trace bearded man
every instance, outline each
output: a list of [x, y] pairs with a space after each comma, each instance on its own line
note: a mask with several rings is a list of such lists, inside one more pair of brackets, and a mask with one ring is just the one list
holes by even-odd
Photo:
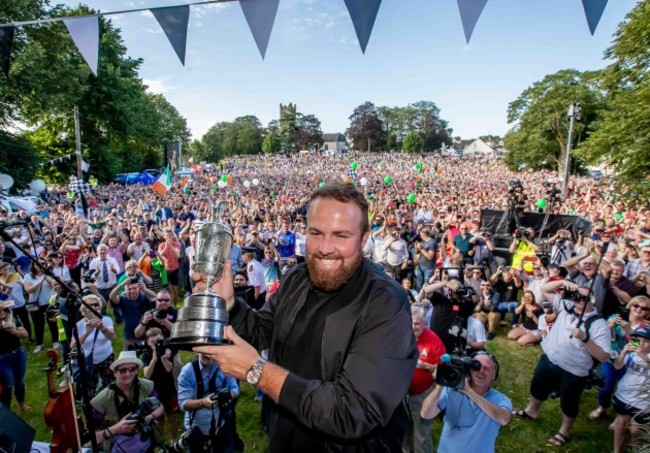
[[[364, 196], [348, 183], [323, 187], [312, 195], [307, 212], [306, 263], [295, 266], [282, 279], [278, 290], [260, 310], [251, 309], [242, 299], [234, 297], [229, 268], [212, 288], [227, 301], [231, 324], [224, 333], [232, 345], [195, 348], [213, 358], [225, 373], [238, 379], [244, 379], [264, 392], [269, 408], [269, 452], [330, 451], [401, 451], [404, 424], [399, 405], [406, 394], [417, 362], [418, 353], [411, 325], [411, 314], [406, 291], [374, 264], [363, 258], [362, 249], [369, 235], [368, 204]], [[262, 359], [256, 349], [270, 349], [268, 360]], [[206, 285], [198, 282], [198, 290]]]

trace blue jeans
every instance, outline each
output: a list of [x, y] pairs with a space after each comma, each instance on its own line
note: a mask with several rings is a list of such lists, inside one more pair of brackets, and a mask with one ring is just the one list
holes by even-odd
[[604, 386], [598, 388], [598, 403], [600, 407], [607, 408], [611, 407], [612, 398], [617, 382], [620, 380], [624, 373], [625, 369], [618, 370], [609, 362], [605, 362], [601, 364], [600, 371], [601, 376], [604, 378]]
[[2, 387], [2, 393], [0, 396], [0, 402], [8, 408], [10, 408], [12, 391], [15, 389], [16, 399], [19, 403], [25, 402], [25, 388], [24, 379], [27, 361], [25, 352], [21, 346], [19, 348], [9, 353], [0, 355], [0, 384]]
[[431, 269], [422, 269], [418, 265], [415, 270], [416, 284], [416, 291], [420, 291], [423, 285], [428, 282], [430, 278], [434, 275], [435, 271], [435, 267]]
[[515, 326], [518, 322], [519, 316], [515, 314], [515, 310], [519, 303], [515, 301], [507, 301], [505, 302], [501, 302], [497, 305], [497, 309], [502, 316], [502, 319], [505, 319], [505, 315], [509, 312], [512, 313], [512, 320], [511, 325]]

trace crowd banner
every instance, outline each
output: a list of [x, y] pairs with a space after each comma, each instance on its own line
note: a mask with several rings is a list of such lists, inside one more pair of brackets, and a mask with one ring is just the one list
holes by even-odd
[[190, 8], [188, 5], [183, 5], [179, 6], [174, 6], [149, 9], [153, 15], [154, 15], [164, 32], [182, 64], [185, 65], [187, 36]]
[[[8, 77], [13, 36], [15, 27], [64, 21], [78, 49], [94, 74], [97, 76], [99, 45], [99, 36], [98, 17], [149, 11], [155, 16], [183, 65], [185, 61], [190, 7], [235, 1], [239, 2], [262, 58], [264, 59], [278, 9], [279, 0], [199, 0], [185, 4], [151, 8], [139, 8], [68, 17], [55, 17], [7, 23], [0, 23], [0, 68]], [[344, 0], [352, 21], [361, 49], [365, 53], [382, 0]], [[457, 0], [466, 41], [469, 43], [476, 25], [486, 5], [488, 0]], [[583, 5], [590, 32], [594, 34], [607, 4], [607, 0], [582, 0]]]
[[352, 20], [357, 36], [363, 54], [365, 54], [366, 47], [373, 29], [379, 8], [381, 4], [381, 0], [344, 0]]
[[239, 2], [250, 29], [263, 60], [264, 59], [277, 12], [279, 3], [279, 0], [240, 0]]
[[472, 35], [475, 27], [486, 5], [488, 0], [457, 0], [459, 10], [462, 24], [467, 44], [469, 44]]
[[64, 22], [75, 44], [95, 76], [97, 75], [99, 44], [99, 29], [98, 18], [95, 14], [91, 16], [81, 16], [77, 18], [65, 18]]
[[592, 36], [593, 36], [607, 4], [608, 0], [582, 0], [582, 2], [588, 24]]

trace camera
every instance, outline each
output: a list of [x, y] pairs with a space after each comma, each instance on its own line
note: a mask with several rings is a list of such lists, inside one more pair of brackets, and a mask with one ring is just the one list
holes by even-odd
[[95, 276], [95, 272], [94, 270], [90, 270], [85, 273], [84, 273], [82, 277], [82, 281], [87, 284], [94, 284], [96, 281]]
[[574, 302], [579, 301], [585, 301], [589, 300], [589, 296], [583, 295], [578, 292], [579, 291], [574, 291], [564, 290], [562, 293], [562, 299]]
[[219, 390], [211, 396], [210, 400], [218, 402], [219, 408], [223, 417], [231, 417], [234, 413], [234, 405], [233, 401], [232, 396], [228, 388], [224, 388]]
[[166, 354], [165, 353], [167, 348], [166, 347], [165, 340], [159, 340], [161, 341], [157, 341], [154, 345], [157, 357], [161, 357]]
[[465, 385], [467, 375], [471, 370], [476, 371], [480, 370], [482, 365], [478, 360], [465, 356], [444, 354], [441, 358], [441, 363], [438, 365], [436, 375], [436, 383], [442, 386], [458, 389], [463, 389]]
[[162, 320], [166, 319], [168, 315], [168, 311], [166, 309], [162, 308], [163, 309], [152, 309], [148, 311], [150, 312], [155, 319]]
[[490, 230], [486, 227], [482, 227], [479, 229], [479, 233], [484, 235], [486, 237], [490, 237], [492, 234]]
[[136, 427], [141, 434], [140, 438], [143, 440], [153, 438], [154, 432], [153, 426], [146, 422], [144, 419], [162, 404], [156, 397], [149, 397], [141, 403], [137, 410], [128, 415], [127, 420], [136, 420]]
[[191, 429], [185, 432], [175, 441], [167, 447], [167, 451], [172, 452], [185, 452], [191, 445], [196, 445], [203, 440], [203, 435], [200, 430], [197, 426], [193, 426]]
[[134, 277], [130, 277], [129, 284], [138, 284], [140, 281], [140, 279], [136, 276]]
[[519, 239], [523, 239], [524, 237], [528, 238], [529, 236], [529, 232], [525, 226], [521, 225], [517, 225], [516, 228], [513, 233], [514, 238]]

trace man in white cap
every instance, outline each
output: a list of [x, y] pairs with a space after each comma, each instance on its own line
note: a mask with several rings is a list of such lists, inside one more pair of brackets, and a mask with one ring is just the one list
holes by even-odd
[[[109, 366], [115, 377], [115, 382], [104, 389], [92, 399], [91, 403], [95, 416], [95, 420], [101, 428], [95, 431], [97, 442], [104, 442], [104, 450], [110, 452], [113, 444], [119, 445], [120, 449], [124, 451], [148, 451], [155, 439], [149, 437], [142, 438], [137, 430], [140, 420], [129, 420], [127, 416], [136, 411], [144, 401], [151, 397], [155, 397], [153, 381], [137, 378], [138, 372], [143, 367], [143, 363], [136, 355], [135, 351], [122, 351], [117, 359]], [[158, 406], [149, 413], [145, 415], [143, 421], [148, 424], [152, 422], [163, 414], [164, 408], [157, 399], [153, 398], [152, 403], [157, 402]]]

